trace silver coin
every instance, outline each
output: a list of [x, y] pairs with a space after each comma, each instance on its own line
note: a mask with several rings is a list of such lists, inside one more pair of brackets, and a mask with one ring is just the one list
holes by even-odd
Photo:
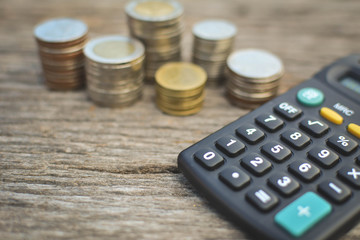
[[217, 41], [218, 40], [233, 38], [236, 34], [237, 33], [237, 29], [235, 25], [228, 21], [217, 19], [213, 19], [211, 20], [207, 20], [196, 23], [193, 28], [192, 31], [195, 36], [202, 39], [211, 40]]
[[85, 45], [84, 52], [85, 56], [91, 60], [97, 62], [105, 64], [116, 64], [127, 63], [132, 61], [143, 56], [145, 51], [143, 44], [139, 41], [135, 39], [122, 36], [118, 35], [111, 35], [109, 36], [101, 37], [94, 39], [90, 41]]
[[183, 13], [183, 6], [176, 1], [170, 0], [135, 0], [128, 3], [125, 8], [126, 13], [133, 18], [149, 22], [161, 22], [170, 20], [176, 18], [180, 17]]
[[259, 79], [270, 78], [276, 75], [282, 75], [284, 69], [282, 61], [278, 57], [271, 53], [263, 50], [257, 49], [247, 49], [234, 52], [227, 58], [227, 65], [231, 71], [245, 78], [255, 79]]
[[51, 19], [40, 24], [35, 27], [34, 32], [35, 37], [41, 41], [47, 42], [58, 43], [72, 41], [77, 39], [83, 36], [88, 32], [88, 28], [86, 24], [79, 20], [68, 18], [59, 18], [55, 19]]

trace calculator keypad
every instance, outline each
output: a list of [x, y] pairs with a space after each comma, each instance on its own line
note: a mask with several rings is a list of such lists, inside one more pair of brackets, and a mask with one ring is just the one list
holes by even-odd
[[[230, 198], [236, 204], [238, 200], [242, 205], [233, 208], [250, 208], [244, 212], [253, 211], [257, 212], [263, 216], [271, 216], [272, 221], [280, 228], [285, 229], [290, 235], [301, 238], [310, 229], [333, 212], [332, 204], [336, 204], [336, 211], [344, 204], [353, 200], [354, 195], [360, 188], [360, 167], [359, 142], [355, 135], [350, 132], [345, 125], [336, 125], [320, 114], [320, 106], [316, 107], [317, 115], [307, 116], [308, 108], [300, 109], [299, 102], [281, 101], [270, 107], [254, 113], [252, 118], [241, 122], [235, 122], [231, 129], [221, 130], [211, 140], [207, 140], [206, 144], [200, 144], [201, 148], [191, 155], [202, 169], [195, 174], [209, 174], [206, 184], [220, 186], [226, 189], [226, 193], [220, 196], [216, 195], [217, 199]], [[222, 190], [218, 189], [214, 194], [220, 194]], [[298, 220], [304, 222], [294, 224]], [[248, 203], [252, 207], [246, 207]]]

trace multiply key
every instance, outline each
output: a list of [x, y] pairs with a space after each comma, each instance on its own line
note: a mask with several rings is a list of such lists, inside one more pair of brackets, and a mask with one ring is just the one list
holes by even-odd
[[353, 186], [357, 188], [360, 188], [360, 169], [356, 167], [354, 167], [347, 166], [342, 168], [338, 171], [338, 176], [345, 181]]

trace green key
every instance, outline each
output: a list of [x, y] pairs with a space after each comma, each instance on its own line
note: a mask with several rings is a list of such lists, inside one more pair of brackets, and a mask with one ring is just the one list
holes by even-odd
[[300, 237], [331, 212], [332, 208], [330, 204], [322, 198], [316, 194], [312, 192], [307, 192], [276, 214], [275, 218], [275, 222], [286, 230], [292, 235], [296, 237]]
[[310, 107], [314, 107], [318, 106], [322, 104], [324, 100], [324, 95], [322, 91], [316, 88], [302, 88], [304, 89], [299, 90], [297, 94], [297, 99], [302, 105]]

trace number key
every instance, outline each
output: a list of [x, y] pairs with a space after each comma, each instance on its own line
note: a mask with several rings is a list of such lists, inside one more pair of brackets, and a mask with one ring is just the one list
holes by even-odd
[[204, 167], [210, 170], [212, 170], [218, 167], [223, 164], [224, 160], [222, 156], [218, 153], [210, 148], [205, 148], [200, 150], [195, 153], [195, 158], [198, 162], [200, 164]]
[[294, 193], [300, 188], [300, 184], [292, 178], [286, 174], [282, 173], [278, 173], [271, 176], [268, 181], [269, 185], [281, 194], [285, 196], [288, 196]]
[[301, 161], [299, 160], [294, 162], [289, 165], [289, 171], [301, 179], [307, 182], [309, 182], [313, 180], [320, 175], [320, 170], [312, 164], [306, 161]]
[[330, 168], [334, 166], [338, 161], [339, 163], [339, 156], [333, 152], [328, 149], [324, 147], [315, 147], [308, 153], [308, 157], [312, 160], [320, 165], [325, 168]]
[[265, 159], [261, 156], [255, 153], [251, 153], [243, 158], [241, 161], [241, 165], [248, 170], [254, 174], [258, 176], [260, 176], [264, 174], [270, 170], [272, 166], [272, 165], [269, 161]]
[[216, 141], [216, 146], [228, 155], [228, 156], [233, 157], [237, 156], [238, 155], [245, 150], [245, 145], [234, 137], [235, 136], [228, 135], [221, 138]]
[[246, 125], [242, 125], [240, 128], [236, 129], [236, 133], [250, 144], [255, 144], [261, 141], [265, 136], [264, 132], [263, 132], [254, 126], [250, 124], [244, 124]]
[[310, 139], [308, 136], [301, 132], [296, 129], [290, 129], [281, 134], [281, 139], [292, 147], [298, 150], [300, 150], [304, 148], [308, 145], [310, 144]]
[[270, 132], [274, 132], [280, 129], [284, 124], [284, 122], [280, 119], [271, 114], [262, 114], [255, 119], [255, 120], [257, 124], [258, 124], [265, 129]]
[[282, 162], [286, 160], [291, 157], [292, 152], [287, 148], [281, 144], [277, 142], [270, 142], [262, 146], [261, 151], [267, 156], [278, 162]]

